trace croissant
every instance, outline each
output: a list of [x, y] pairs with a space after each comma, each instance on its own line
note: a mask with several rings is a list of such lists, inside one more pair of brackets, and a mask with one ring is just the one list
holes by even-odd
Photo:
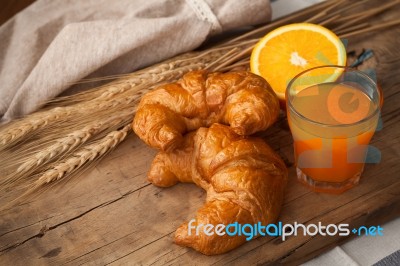
[[287, 181], [287, 169], [284, 163], [280, 158], [262, 139], [240, 136], [227, 126], [214, 124], [209, 128], [201, 128], [186, 135], [181, 146], [173, 151], [159, 152], [152, 163], [148, 176], [149, 181], [155, 185], [163, 187], [168, 187], [180, 182], [192, 182], [206, 190], [207, 194], [206, 203], [197, 212], [195, 220], [190, 223], [184, 223], [177, 229], [174, 240], [177, 244], [190, 247], [206, 255], [212, 255], [226, 252], [246, 242], [246, 236], [208, 235], [200, 229], [198, 235], [193, 228], [200, 225], [212, 224], [215, 228], [218, 224], [228, 225], [236, 222], [240, 224], [255, 224], [259, 222], [264, 225], [274, 222], [278, 217], [283, 199], [284, 191]]
[[144, 95], [139, 104], [132, 126], [137, 135], [150, 146], [163, 150], [173, 149], [181, 143], [185, 133], [195, 130], [200, 127], [208, 127], [214, 123], [219, 123], [230, 125], [235, 133], [242, 135], [249, 135], [266, 129], [277, 120], [279, 112], [279, 100], [269, 85], [263, 78], [249, 72], [210, 73], [202, 70], [187, 73], [178, 82], [163, 85]]

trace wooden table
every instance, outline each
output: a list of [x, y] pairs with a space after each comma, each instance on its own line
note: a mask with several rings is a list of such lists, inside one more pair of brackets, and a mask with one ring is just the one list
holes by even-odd
[[[201, 189], [191, 184], [180, 184], [168, 189], [157, 188], [146, 181], [146, 172], [156, 151], [146, 146], [132, 133], [126, 141], [100, 163], [71, 182], [50, 189], [28, 203], [0, 213], [0, 265], [71, 264], [115, 265], [126, 264], [130, 265], [201, 264], [235, 264], [239, 265], [284, 263], [295, 264], [305, 261], [351, 238], [338, 236], [324, 237], [320, 235], [289, 237], [285, 242], [279, 238], [267, 237], [257, 238], [226, 254], [208, 257], [190, 249], [177, 246], [172, 241], [175, 230], [183, 222], [191, 219], [196, 211], [204, 203], [205, 195]], [[350, 49], [372, 48], [375, 53], [375, 59], [379, 62], [377, 72], [379, 82], [384, 91], [385, 101], [382, 114], [383, 129], [375, 134], [372, 144], [381, 151], [382, 159], [380, 163], [367, 165], [359, 186], [339, 196], [314, 193], [297, 183], [293, 166], [290, 167], [290, 177], [280, 221], [287, 223], [295, 222], [307, 224], [349, 223], [351, 228], [363, 225], [379, 225], [400, 215], [400, 70], [400, 29], [391, 29], [349, 40]], [[267, 142], [285, 158], [290, 165], [293, 161], [291, 136], [284, 117], [263, 135]]]

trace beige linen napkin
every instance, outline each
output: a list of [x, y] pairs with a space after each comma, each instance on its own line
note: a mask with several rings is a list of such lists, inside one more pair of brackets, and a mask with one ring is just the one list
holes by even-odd
[[267, 22], [271, 16], [269, 0], [151, 0], [87, 0], [83, 1], [73, 0], [38, 0], [0, 27], [0, 116], [3, 122], [25, 115], [36, 110], [47, 101], [58, 95], [76, 82], [86, 77], [97, 77], [127, 73], [184, 52], [192, 50], [200, 45], [210, 36], [235, 28]]

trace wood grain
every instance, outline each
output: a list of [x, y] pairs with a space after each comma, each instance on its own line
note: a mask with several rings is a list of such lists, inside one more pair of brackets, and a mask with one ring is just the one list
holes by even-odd
[[[183, 222], [189, 220], [203, 203], [205, 198], [204, 191], [191, 184], [179, 184], [171, 188], [162, 189], [149, 184], [146, 179], [146, 173], [156, 151], [146, 146], [133, 134], [98, 165], [63, 185], [50, 189], [28, 203], [0, 213], [0, 265], [78, 265], [82, 264], [95, 265], [111, 264], [116, 265], [208, 265], [299, 264], [351, 238], [347, 237], [300, 236], [290, 237], [284, 242], [279, 238], [267, 237], [257, 238], [226, 254], [215, 256], [204, 256], [190, 249], [180, 247], [172, 243], [174, 231]], [[367, 164], [360, 185], [341, 195], [330, 195], [311, 192], [296, 181], [293, 165], [289, 168], [290, 176], [283, 209], [279, 220], [285, 223], [348, 223], [352, 229], [361, 225], [378, 225], [400, 216], [400, 159], [400, 94], [398, 89], [400, 85], [400, 52], [396, 52], [400, 43], [400, 29], [391, 29], [381, 32], [357, 37], [349, 40], [349, 51], [353, 49], [372, 48], [375, 52], [378, 80], [384, 92], [385, 100], [382, 112], [383, 129], [375, 134], [371, 144], [381, 151], [382, 159], [379, 164]], [[280, 121], [267, 131], [260, 134], [289, 164], [293, 163], [291, 136], [283, 114]]]

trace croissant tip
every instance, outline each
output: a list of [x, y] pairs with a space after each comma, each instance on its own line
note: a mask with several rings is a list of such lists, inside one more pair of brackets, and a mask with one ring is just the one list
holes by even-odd
[[188, 246], [192, 243], [191, 242], [189, 239], [190, 236], [187, 235], [187, 231], [181, 226], [176, 230], [173, 242], [181, 246]]

